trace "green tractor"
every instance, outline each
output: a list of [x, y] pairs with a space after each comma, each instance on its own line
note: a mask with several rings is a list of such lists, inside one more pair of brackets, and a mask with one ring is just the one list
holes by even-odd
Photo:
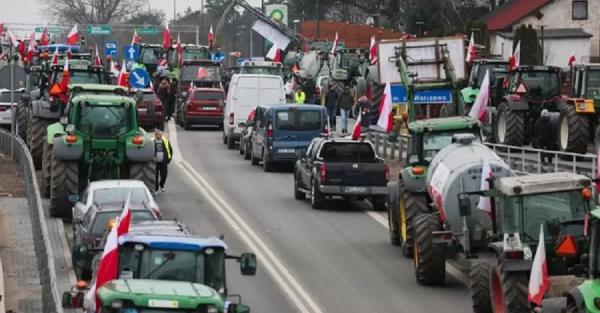
[[494, 88], [498, 85], [498, 81], [502, 82], [504, 78], [508, 75], [508, 63], [509, 62], [497, 59], [475, 59], [472, 65], [467, 87], [461, 89], [460, 94], [459, 101], [462, 101], [462, 105], [465, 107], [465, 111], [468, 112], [468, 110], [473, 104], [479, 93], [481, 84], [486, 74], [489, 70], [490, 87], [494, 90], [501, 88]]
[[67, 117], [58, 122], [48, 126], [44, 142], [43, 168], [47, 169], [42, 181], [42, 191], [48, 191], [50, 199], [50, 212], [52, 216], [70, 217], [69, 196], [78, 195], [88, 182], [103, 179], [115, 179], [124, 178], [141, 180], [152, 190], [155, 184], [154, 145], [152, 137], [137, 125], [136, 100], [126, 96], [114, 94], [92, 94], [83, 92], [70, 98]]

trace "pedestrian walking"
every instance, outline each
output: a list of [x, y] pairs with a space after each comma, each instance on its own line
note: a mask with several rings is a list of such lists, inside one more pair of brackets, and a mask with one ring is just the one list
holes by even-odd
[[348, 131], [348, 122], [349, 116], [353, 106], [353, 98], [352, 93], [349, 86], [345, 86], [341, 93], [338, 97], [336, 106], [340, 108], [342, 134], [346, 134]]
[[155, 188], [155, 192], [161, 191], [164, 192], [165, 190], [165, 183], [167, 178], [168, 172], [168, 166], [172, 159], [173, 154], [173, 150], [169, 140], [163, 134], [160, 130], [156, 130], [155, 133], [154, 143], [155, 147], [155, 161], [156, 165]]
[[306, 95], [302, 89], [301, 87], [297, 87], [294, 96], [294, 102], [297, 104], [304, 104], [306, 99]]
[[334, 132], [336, 129], [336, 113], [338, 97], [339, 97], [337, 90], [337, 86], [334, 82], [328, 89], [327, 93], [325, 97], [325, 106], [327, 110], [329, 118], [330, 127]]
[[[168, 108], [170, 95], [171, 91], [171, 87], [169, 82], [167, 78], [163, 78], [160, 83], [158, 89], [158, 96], [166, 112]], [[166, 115], [165, 118], [166, 120]]]
[[171, 118], [174, 112], [177, 97], [178, 83], [176, 78], [175, 77], [171, 79], [170, 88], [167, 111], [167, 122]]
[[371, 103], [367, 97], [363, 95], [358, 100], [354, 107], [355, 115], [360, 118], [361, 128], [361, 134], [366, 134], [369, 130], [371, 120], [370, 119]]

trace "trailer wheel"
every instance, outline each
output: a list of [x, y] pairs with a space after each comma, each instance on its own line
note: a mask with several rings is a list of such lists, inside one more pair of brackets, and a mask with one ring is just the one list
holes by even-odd
[[503, 268], [502, 260], [498, 259], [490, 268], [490, 297], [492, 305], [492, 310], [494, 313], [515, 312], [529, 312], [529, 306], [527, 298], [528, 290], [528, 277], [526, 272], [506, 272]]
[[440, 285], [444, 283], [445, 279], [445, 258], [441, 247], [433, 243], [433, 239], [432, 232], [440, 229], [440, 223], [438, 217], [432, 214], [423, 214], [415, 218], [414, 260], [415, 275], [418, 283], [422, 285]]
[[558, 145], [561, 151], [571, 152], [583, 154], [587, 153], [587, 146], [590, 141], [589, 134], [590, 136], [590, 131], [589, 118], [585, 115], [577, 113], [574, 106], [566, 104], [562, 106], [559, 119], [558, 136]]
[[399, 195], [401, 194], [402, 182], [401, 180], [398, 182], [389, 182], [387, 185], [387, 202], [388, 222], [388, 226], [391, 244], [398, 247], [401, 243], [400, 239], [399, 224], [399, 210], [400, 206]]
[[156, 164], [152, 160], [147, 162], [142, 162], [130, 163], [129, 168], [129, 178], [142, 181], [150, 191], [155, 190], [156, 186]]
[[50, 216], [59, 217], [71, 218], [71, 205], [68, 198], [71, 195], [79, 195], [79, 165], [77, 161], [65, 161], [57, 159], [53, 154], [52, 159], [51, 177], [50, 200]]
[[421, 214], [428, 211], [426, 196], [404, 191], [400, 196], [399, 218], [400, 232], [400, 239], [402, 243], [402, 252], [405, 257], [409, 258], [413, 257], [414, 247], [415, 223], [414, 222], [416, 217]]
[[522, 146], [525, 142], [525, 118], [524, 114], [511, 110], [508, 102], [501, 102], [499, 105], [494, 125], [494, 131], [495, 141], [500, 144], [518, 146]]
[[51, 182], [52, 160], [52, 146], [48, 144], [46, 138], [44, 138], [43, 150], [42, 169], [42, 174], [40, 187], [42, 196], [47, 198], [50, 196]]
[[473, 311], [476, 313], [492, 313], [492, 306], [490, 290], [490, 265], [488, 261], [483, 259], [476, 259], [472, 261], [469, 274], [470, 278], [470, 287], [471, 297], [473, 304]]

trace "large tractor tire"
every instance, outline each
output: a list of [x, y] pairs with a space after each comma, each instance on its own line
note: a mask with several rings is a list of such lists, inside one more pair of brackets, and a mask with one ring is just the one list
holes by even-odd
[[72, 206], [69, 200], [69, 196], [79, 194], [79, 164], [75, 161], [65, 161], [58, 159], [53, 155], [52, 158], [52, 163], [50, 183], [50, 215], [56, 217], [71, 218], [71, 208]]
[[30, 114], [29, 119], [27, 130], [27, 145], [30, 151], [36, 170], [40, 170], [42, 165], [43, 151], [43, 147], [44, 139], [47, 131], [47, 127], [53, 122], [47, 120], [34, 117]]
[[399, 218], [400, 234], [400, 238], [402, 246], [402, 252], [405, 257], [409, 258], [413, 257], [414, 245], [415, 224], [414, 222], [417, 216], [428, 212], [427, 199], [425, 195], [412, 193], [404, 191], [400, 196]]
[[26, 106], [22, 103], [20, 103], [17, 107], [17, 114], [18, 134], [25, 142], [27, 137], [28, 119], [28, 111]]
[[138, 162], [130, 164], [129, 169], [129, 178], [142, 181], [147, 187], [151, 191], [155, 190], [156, 186], [156, 165], [152, 160], [147, 162]]
[[388, 222], [388, 227], [391, 245], [398, 246], [401, 244], [399, 227], [398, 220], [400, 204], [399, 196], [401, 193], [401, 182], [389, 182], [387, 186], [387, 200]]
[[500, 144], [516, 146], [520, 146], [524, 145], [526, 141], [525, 134], [525, 117], [523, 113], [516, 112], [512, 110], [507, 102], [501, 102], [499, 105], [494, 125], [494, 131], [495, 141]]
[[474, 313], [493, 313], [492, 306], [490, 288], [490, 263], [484, 259], [472, 259], [469, 275], [470, 277], [470, 289], [473, 309]]
[[[590, 141], [590, 126], [589, 117], [586, 115], [577, 113], [574, 106], [566, 104], [562, 106], [559, 119], [558, 136], [557, 135], [559, 149], [562, 151], [584, 154], [587, 152], [587, 146]], [[595, 154], [598, 151], [594, 151]]]
[[437, 215], [431, 214], [423, 214], [416, 217], [414, 222], [415, 226], [414, 251], [414, 264], [416, 280], [419, 284], [428, 286], [441, 285], [445, 282], [445, 258], [443, 252], [442, 247], [433, 243], [433, 237], [432, 232], [440, 230], [440, 222]]
[[492, 305], [492, 312], [497, 313], [512, 312], [519, 313], [523, 312], [526, 313], [530, 312], [527, 294], [528, 294], [528, 276], [526, 272], [506, 272], [503, 267], [502, 260], [498, 259], [490, 267], [490, 297]]
[[52, 161], [52, 146], [48, 144], [46, 139], [44, 136], [43, 152], [42, 169], [42, 174], [40, 187], [41, 191], [43, 197], [49, 198], [50, 196], [51, 183]]

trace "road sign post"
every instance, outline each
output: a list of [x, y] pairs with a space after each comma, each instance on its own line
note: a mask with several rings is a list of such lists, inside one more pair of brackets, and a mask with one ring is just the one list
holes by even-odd
[[127, 45], [123, 47], [123, 53], [126, 59], [129, 60], [137, 60], [139, 56], [140, 48], [138, 45]]
[[109, 56], [110, 55], [113, 59], [117, 57], [118, 55], [117, 42], [105, 42], [104, 46], [104, 50], [105, 56]]
[[129, 77], [129, 83], [132, 88], [145, 88], [149, 85], [150, 81], [150, 79], [149, 75], [147, 71], [141, 68], [138, 68], [131, 71], [131, 75]]
[[154, 35], [159, 34], [161, 30], [158, 27], [154, 26], [142, 26], [136, 28], [138, 34], [141, 35]]

